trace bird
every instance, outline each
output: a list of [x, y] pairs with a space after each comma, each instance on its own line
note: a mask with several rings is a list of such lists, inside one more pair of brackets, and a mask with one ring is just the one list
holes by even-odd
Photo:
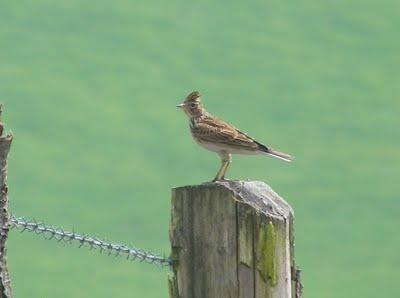
[[176, 106], [183, 110], [189, 119], [189, 125], [191, 134], [196, 143], [202, 147], [219, 155], [221, 160], [221, 166], [212, 182], [227, 180], [225, 177], [228, 168], [232, 161], [232, 154], [247, 155], [260, 155], [262, 154], [271, 156], [287, 162], [293, 161], [294, 157], [288, 154], [276, 150], [261, 143], [232, 125], [215, 117], [205, 110], [201, 100], [201, 94], [197, 91], [193, 91], [187, 95], [183, 102]]

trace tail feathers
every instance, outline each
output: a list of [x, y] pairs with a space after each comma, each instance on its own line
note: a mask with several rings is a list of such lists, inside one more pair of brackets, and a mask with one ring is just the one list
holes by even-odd
[[270, 148], [269, 148], [266, 150], [261, 151], [265, 154], [275, 157], [284, 161], [289, 162], [293, 161], [294, 157], [288, 154], [281, 152], [278, 151]]

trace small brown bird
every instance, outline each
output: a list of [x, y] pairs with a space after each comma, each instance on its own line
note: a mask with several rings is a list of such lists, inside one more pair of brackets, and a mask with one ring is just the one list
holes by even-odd
[[195, 91], [189, 94], [183, 102], [176, 107], [182, 108], [189, 118], [190, 130], [195, 141], [201, 146], [208, 150], [218, 153], [221, 159], [222, 165], [213, 181], [225, 180], [225, 175], [232, 160], [231, 154], [253, 155], [264, 154], [269, 155], [288, 162], [292, 161], [293, 157], [287, 154], [275, 150], [262, 144], [231, 125], [213, 116], [205, 110], [202, 104], [199, 92]]

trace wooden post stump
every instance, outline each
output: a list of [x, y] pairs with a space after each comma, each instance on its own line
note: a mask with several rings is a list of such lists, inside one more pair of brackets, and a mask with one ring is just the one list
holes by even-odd
[[[12, 136], [8, 135], [4, 136], [3, 131], [4, 126], [0, 122], [0, 226], [1, 230], [0, 237], [0, 298], [11, 298], [12, 296], [9, 273], [8, 271], [6, 259], [6, 242], [8, 235], [9, 225], [8, 202], [8, 190], [6, 182], [7, 178], [7, 158], [10, 148], [12, 140]], [[0, 106], [0, 116], [1, 114], [1, 104]]]
[[170, 231], [172, 250], [171, 258], [175, 261], [173, 267], [173, 274], [169, 277], [170, 297], [175, 298], [292, 298], [301, 298], [300, 271], [295, 267], [294, 258], [293, 213], [292, 208], [267, 185], [262, 182], [222, 181], [221, 182], [175, 188], [172, 193], [172, 207]]

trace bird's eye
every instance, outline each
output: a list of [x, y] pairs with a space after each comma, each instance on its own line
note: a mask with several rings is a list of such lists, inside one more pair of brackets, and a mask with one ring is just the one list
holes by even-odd
[[190, 106], [192, 108], [194, 108], [198, 105], [195, 103], [191, 103]]

